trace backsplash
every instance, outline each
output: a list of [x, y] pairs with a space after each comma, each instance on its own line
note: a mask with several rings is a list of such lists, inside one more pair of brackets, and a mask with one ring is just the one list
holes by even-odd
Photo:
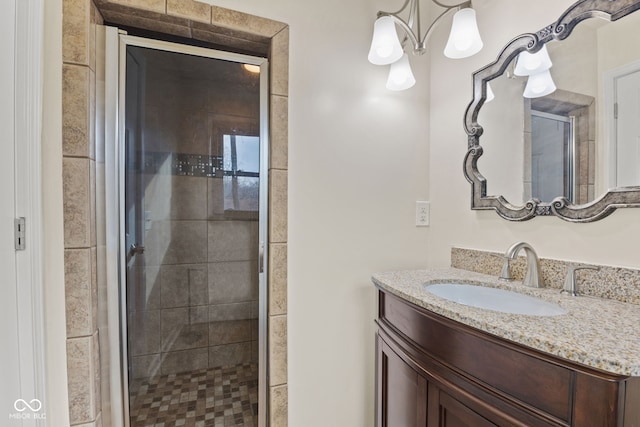
[[[640, 304], [640, 270], [583, 263], [579, 262], [540, 258], [542, 277], [544, 287], [562, 289], [567, 271], [568, 265], [587, 265], [600, 267], [600, 271], [588, 270], [578, 270], [576, 274], [577, 288], [581, 294], [636, 304]], [[453, 247], [451, 251], [451, 267], [495, 276], [499, 276], [503, 265], [503, 253], [459, 248]], [[522, 280], [526, 269], [526, 260], [525, 256], [519, 256], [517, 260], [511, 261], [511, 270], [514, 280]]]

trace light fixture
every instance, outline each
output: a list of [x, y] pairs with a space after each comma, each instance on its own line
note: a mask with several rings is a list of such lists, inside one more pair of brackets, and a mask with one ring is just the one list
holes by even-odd
[[518, 76], [528, 76], [548, 70], [553, 66], [547, 50], [546, 45], [543, 45], [541, 49], [537, 52], [532, 54], [526, 51], [522, 52], [518, 55], [514, 71], [514, 74]]
[[535, 98], [542, 97], [554, 92], [556, 90], [556, 86], [552, 78], [549, 70], [546, 70], [529, 76], [527, 82], [523, 95], [526, 98]]
[[523, 95], [526, 98], [536, 98], [545, 96], [552, 93], [556, 90], [556, 86], [551, 75], [550, 70], [553, 65], [546, 46], [543, 44], [541, 48], [535, 53], [530, 53], [526, 51], [521, 51], [517, 57], [513, 71], [513, 75], [518, 76], [528, 76], [527, 83]]
[[455, 59], [468, 57], [477, 53], [482, 49], [483, 45], [476, 22], [476, 14], [474, 9], [468, 8], [463, 8], [454, 15], [450, 35], [444, 51], [445, 56]]
[[[411, 45], [411, 51], [416, 55], [423, 54], [427, 48], [427, 42], [437, 23], [452, 11], [457, 11], [454, 16], [449, 40], [444, 51], [445, 56], [456, 59], [469, 57], [480, 51], [483, 45], [476, 22], [475, 12], [471, 7], [471, 1], [467, 1], [454, 5], [445, 5], [436, 0], [431, 0], [436, 4], [445, 9], [430, 25], [424, 34], [421, 30], [419, 0], [406, 0], [401, 9], [396, 12], [378, 12], [376, 21], [374, 25], [374, 33], [368, 57], [369, 61], [376, 65], [384, 65], [393, 64], [397, 61], [403, 61], [401, 69], [408, 68], [414, 82], [401, 89], [391, 89], [395, 90], [403, 90], [412, 86], [415, 81], [411, 72], [408, 57], [404, 52], [403, 45], [407, 44]], [[401, 42], [396, 27], [400, 27], [403, 37]], [[408, 10], [408, 16], [406, 20], [399, 16]], [[386, 87], [390, 87], [389, 81], [393, 79], [390, 75]]]
[[260, 72], [260, 66], [252, 64], [245, 64], [247, 63], [243, 64], [244, 69], [250, 72], [255, 74], [259, 74]]
[[405, 52], [400, 59], [391, 65], [386, 85], [387, 89], [397, 91], [405, 90], [415, 85], [416, 81], [410, 67], [408, 55]]
[[368, 57], [368, 59], [372, 64], [379, 65], [387, 65], [397, 61], [403, 56], [403, 50], [396, 31], [395, 24], [392, 17], [388, 16], [383, 16], [376, 20], [374, 26], [374, 33], [372, 42]]

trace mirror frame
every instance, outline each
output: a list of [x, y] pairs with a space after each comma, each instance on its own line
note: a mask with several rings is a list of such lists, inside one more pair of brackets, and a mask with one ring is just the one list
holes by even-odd
[[468, 138], [468, 151], [464, 160], [464, 175], [471, 184], [472, 190], [471, 209], [476, 210], [494, 209], [501, 217], [513, 221], [521, 221], [528, 220], [536, 216], [550, 216], [554, 215], [571, 222], [589, 222], [598, 220], [611, 214], [615, 209], [625, 207], [640, 207], [640, 186], [615, 188], [610, 190], [595, 200], [583, 205], [573, 204], [564, 196], [557, 197], [550, 202], [545, 202], [532, 198], [520, 206], [509, 203], [503, 196], [486, 196], [486, 178], [478, 171], [477, 163], [484, 151], [479, 141], [484, 129], [476, 122], [480, 111], [486, 99], [486, 83], [502, 75], [521, 51], [535, 53], [546, 43], [553, 40], [562, 40], [568, 37], [579, 22], [589, 18], [603, 18], [613, 22], [640, 9], [640, 0], [580, 0], [567, 9], [556, 22], [534, 33], [525, 33], [515, 38], [505, 46], [494, 62], [473, 73], [473, 99], [465, 111], [464, 125]]

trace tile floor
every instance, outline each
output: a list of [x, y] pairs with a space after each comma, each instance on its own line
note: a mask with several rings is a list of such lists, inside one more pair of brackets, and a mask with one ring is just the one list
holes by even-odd
[[131, 413], [130, 411], [131, 427], [171, 427], [175, 426], [196, 427], [234, 427], [239, 426], [254, 427], [258, 424], [257, 417], [258, 399], [257, 395], [258, 371], [256, 364], [242, 364], [242, 365], [219, 367], [184, 373], [166, 375], [145, 379], [134, 380], [130, 387]]

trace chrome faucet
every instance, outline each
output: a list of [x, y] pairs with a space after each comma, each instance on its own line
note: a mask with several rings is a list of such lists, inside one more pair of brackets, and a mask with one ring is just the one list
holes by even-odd
[[507, 280], [512, 280], [510, 268], [510, 261], [515, 259], [521, 249], [524, 249], [527, 260], [527, 266], [523, 282], [524, 285], [532, 287], [540, 287], [541, 283], [541, 274], [539, 260], [535, 251], [531, 245], [525, 242], [518, 242], [509, 247], [505, 253], [504, 258], [504, 264], [500, 275], [500, 279]]

